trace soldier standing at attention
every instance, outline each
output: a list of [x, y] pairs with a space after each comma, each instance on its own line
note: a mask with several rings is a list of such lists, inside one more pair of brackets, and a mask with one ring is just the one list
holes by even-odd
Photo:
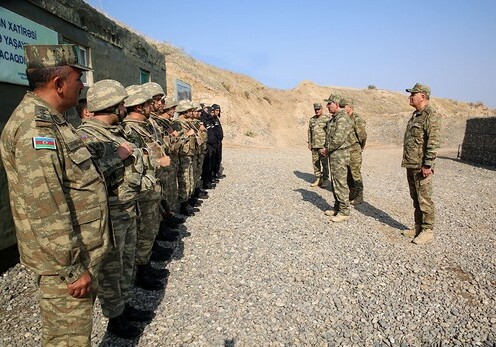
[[410, 195], [413, 201], [414, 210], [415, 229], [403, 232], [403, 236], [414, 237], [412, 242], [416, 244], [425, 244], [433, 241], [433, 230], [435, 218], [435, 213], [434, 204], [432, 199], [433, 189], [433, 176], [434, 172], [433, 168], [439, 143], [440, 121], [437, 111], [429, 105], [430, 93], [430, 89], [427, 85], [416, 83], [412, 89], [406, 89], [410, 94], [409, 100], [410, 104], [415, 110], [407, 125], [404, 140], [404, 144], [402, 166], [407, 169], [407, 178], [409, 186]]
[[162, 247], [155, 243], [155, 239], [159, 231], [160, 217], [161, 185], [157, 178], [158, 170], [170, 165], [170, 158], [164, 154], [163, 149], [157, 138], [154, 129], [148, 120], [151, 110], [151, 96], [147, 88], [140, 85], [133, 85], [126, 88], [128, 95], [124, 103], [129, 115], [122, 121], [126, 136], [136, 147], [144, 149], [145, 154], [145, 165], [147, 172], [146, 176], [151, 183], [151, 188], [142, 194], [138, 201], [139, 212], [136, 254], [136, 285], [147, 290], [160, 290], [165, 286], [159, 279], [168, 277], [168, 271], [163, 269], [158, 270], [151, 266], [150, 260], [164, 261], [169, 260], [172, 254], [172, 249]]
[[329, 159], [327, 156], [320, 154], [320, 150], [324, 147], [326, 136], [326, 128], [329, 121], [329, 117], [323, 114], [323, 109], [321, 103], [313, 103], [315, 115], [310, 118], [308, 132], [308, 149], [311, 150], [312, 156], [312, 161], [315, 177], [315, 181], [309, 186], [314, 187], [319, 186], [325, 189], [329, 184]]
[[90, 70], [78, 63], [77, 48], [73, 45], [25, 45], [26, 72], [31, 91], [26, 94], [11, 116], [1, 135], [0, 151], [8, 179], [12, 211], [15, 224], [21, 263], [36, 273], [40, 296], [40, 307], [42, 322], [42, 346], [91, 346], [93, 301], [96, 293], [99, 266], [110, 245], [107, 200], [105, 182], [92, 162], [90, 153], [81, 139], [64, 117], [66, 110], [77, 105], [79, 94], [83, 87], [81, 80], [82, 70]]
[[221, 107], [217, 104], [213, 104], [211, 107], [213, 111], [214, 120], [216, 133], [217, 143], [216, 153], [215, 156], [213, 169], [214, 173], [214, 179], [219, 179], [227, 177], [223, 174], [222, 161], [222, 143], [224, 135], [222, 125], [220, 120], [221, 114]]
[[349, 200], [350, 198], [350, 204], [355, 205], [360, 205], [363, 201], [363, 182], [361, 173], [362, 157], [362, 152], [366, 144], [367, 134], [365, 128], [366, 124], [365, 120], [354, 111], [354, 102], [350, 99], [342, 99], [339, 107], [344, 107], [344, 109], [350, 118], [353, 125], [353, 130], [351, 135], [350, 158], [350, 164], [348, 168], [347, 180], [350, 191]]
[[342, 222], [350, 219], [349, 188], [347, 182], [347, 173], [350, 160], [349, 148], [351, 144], [350, 138], [353, 128], [350, 118], [343, 109], [339, 106], [340, 100], [339, 96], [331, 94], [330, 98], [323, 100], [327, 102], [327, 107], [332, 116], [331, 120], [328, 124], [326, 134], [326, 141], [323, 149], [321, 149], [321, 153], [329, 155], [334, 199], [334, 209], [326, 211], [326, 215], [331, 215], [330, 221], [335, 222]]
[[131, 321], [146, 321], [153, 318], [153, 312], [137, 310], [130, 305], [132, 291], [135, 260], [137, 229], [137, 201], [141, 193], [144, 162], [142, 149], [134, 147], [125, 137], [123, 128], [118, 124], [125, 115], [124, 99], [128, 96], [122, 84], [114, 80], [102, 80], [93, 84], [88, 91], [88, 108], [94, 113], [94, 117], [83, 120], [77, 131], [89, 149], [94, 161], [105, 176], [109, 201], [110, 217], [115, 243], [102, 262], [100, 270], [98, 295], [104, 316], [109, 318], [108, 331], [122, 338], [135, 338], [141, 335], [142, 330]]

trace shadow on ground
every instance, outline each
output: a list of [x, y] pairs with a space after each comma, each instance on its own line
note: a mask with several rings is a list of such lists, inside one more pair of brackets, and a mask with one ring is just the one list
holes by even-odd
[[406, 230], [410, 228], [392, 218], [389, 214], [375, 207], [368, 202], [364, 202], [358, 205], [353, 208], [366, 216], [371, 217], [382, 223], [387, 225], [393, 228], [401, 230]]
[[438, 156], [437, 159], [449, 160], [475, 167], [489, 170], [494, 171], [496, 171], [496, 165], [494, 166], [481, 164], [464, 160], [459, 159], [455, 157], [443, 156]]
[[302, 180], [306, 182], [311, 183], [315, 181], [315, 176], [312, 174], [304, 172], [298, 171], [294, 171], [295, 176]]
[[292, 191], [294, 191], [300, 193], [303, 201], [306, 201], [311, 203], [318, 208], [323, 211], [329, 210], [332, 207], [327, 202], [322, 196], [315, 192], [299, 188], [301, 189], [296, 189]]

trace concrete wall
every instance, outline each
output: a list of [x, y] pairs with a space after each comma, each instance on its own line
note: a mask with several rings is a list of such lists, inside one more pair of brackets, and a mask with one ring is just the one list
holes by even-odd
[[486, 118], [478, 118], [468, 119], [466, 125], [466, 129], [461, 152], [461, 159], [479, 164], [496, 166], [496, 117], [490, 117]]
[[[0, 6], [17, 14], [55, 31], [59, 34], [59, 42], [69, 41], [90, 48], [90, 57], [93, 70], [93, 81], [104, 79], [116, 79], [126, 86], [140, 83], [140, 68], [149, 72], [151, 81], [158, 82], [166, 91], [165, 56], [143, 38], [111, 20], [81, 0], [1, 0]], [[12, 245], [15, 237], [10, 211], [6, 180], [4, 170], [0, 166], [0, 250]], [[27, 87], [0, 82], [0, 133], [10, 115], [25, 93]], [[72, 121], [75, 116], [74, 112], [68, 112], [68, 119]]]

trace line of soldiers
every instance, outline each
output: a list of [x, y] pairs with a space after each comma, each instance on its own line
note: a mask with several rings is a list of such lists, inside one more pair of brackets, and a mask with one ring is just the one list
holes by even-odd
[[151, 261], [169, 261], [174, 250], [161, 246], [158, 241], [176, 241], [179, 235], [174, 229], [195, 213], [208, 194], [202, 187], [213, 188], [221, 176], [218, 150], [220, 106], [214, 105], [212, 114], [204, 115], [205, 125], [200, 120], [203, 108], [187, 100], [178, 102], [166, 97], [161, 86], [153, 82], [126, 87], [114, 79], [95, 82], [88, 90], [81, 124], [76, 131], [66, 120], [64, 113], [77, 104], [83, 85], [81, 81], [82, 72], [89, 69], [79, 63], [76, 46], [70, 45], [25, 45], [25, 53], [30, 89], [11, 116], [1, 135], [0, 150], [9, 183], [9, 192], [21, 261], [38, 276], [42, 322], [42, 344], [46, 346], [67, 345], [91, 346], [93, 304], [97, 293], [105, 316], [109, 318], [107, 330], [122, 338], [135, 338], [143, 332], [136, 322], [152, 320], [155, 312], [134, 308], [130, 303], [133, 285], [149, 290], [163, 290], [168, 274], [168, 269], [152, 267]]
[[323, 115], [321, 103], [314, 103], [315, 115], [309, 120], [308, 137], [308, 147], [312, 153], [312, 163], [316, 180], [309, 186], [314, 187], [319, 186], [326, 189], [329, 185], [329, 177], [331, 177], [332, 188], [335, 200], [333, 209], [324, 212], [329, 216], [332, 222], [342, 222], [350, 219], [350, 204], [357, 205], [363, 202], [363, 184], [361, 172], [362, 152], [365, 146], [367, 137], [365, 128], [366, 124], [365, 120], [354, 111], [354, 100], [343, 98], [332, 93], [328, 99], [324, 99], [331, 116]]

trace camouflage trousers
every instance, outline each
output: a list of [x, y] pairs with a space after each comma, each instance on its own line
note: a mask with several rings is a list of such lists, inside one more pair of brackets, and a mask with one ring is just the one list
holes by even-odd
[[193, 156], [189, 155], [179, 156], [178, 184], [178, 199], [181, 204], [188, 201], [191, 195], [192, 187], [194, 187], [193, 164]]
[[159, 230], [160, 222], [160, 197], [153, 200], [145, 200], [140, 199], [138, 203], [139, 210], [137, 226], [137, 233], [136, 254], [135, 265], [144, 265], [148, 263], [150, 259], [154, 242]]
[[329, 154], [329, 158], [330, 162], [331, 180], [333, 186], [334, 204], [334, 210], [338, 211], [339, 214], [348, 216], [349, 214], [350, 216], [349, 189], [347, 182], [347, 173], [350, 160], [349, 149], [339, 149]]
[[430, 175], [424, 178], [419, 169], [407, 169], [407, 179], [409, 187], [410, 195], [413, 201], [415, 226], [421, 226], [422, 230], [427, 229], [433, 230], [435, 219], [435, 210], [432, 198], [433, 192], [433, 174]]
[[312, 148], [311, 153], [312, 151], [312, 161], [314, 173], [316, 178], [322, 178], [325, 180], [329, 179], [329, 158], [326, 156], [322, 156], [319, 152], [320, 149]]
[[361, 173], [362, 157], [362, 150], [359, 144], [357, 143], [349, 148], [350, 158], [350, 163], [348, 167], [347, 180], [350, 191], [349, 199], [352, 200], [358, 197], [363, 197], [363, 182]]
[[114, 318], [123, 313], [126, 303], [130, 302], [136, 251], [137, 229], [137, 204], [135, 200], [129, 203], [121, 205], [110, 205], [110, 219], [114, 235], [115, 244], [109, 251], [102, 261], [98, 278], [99, 289], [98, 296], [104, 316], [108, 318]]
[[67, 284], [61, 280], [59, 276], [39, 276], [38, 280], [40, 295], [40, 307], [42, 323], [42, 346], [58, 347], [77, 346], [91, 346], [92, 319], [95, 288], [92, 293], [83, 298], [73, 298], [68, 291]]
[[162, 188], [162, 199], [167, 205], [170, 211], [176, 213], [179, 211], [178, 194], [178, 172], [179, 160], [177, 156], [171, 155], [171, 165], [164, 170], [159, 178]]
[[202, 184], [201, 181], [201, 176], [202, 172], [203, 162], [205, 155], [204, 153], [200, 153], [196, 155], [195, 154], [194, 165], [194, 183], [193, 193], [195, 189], [200, 188]]

